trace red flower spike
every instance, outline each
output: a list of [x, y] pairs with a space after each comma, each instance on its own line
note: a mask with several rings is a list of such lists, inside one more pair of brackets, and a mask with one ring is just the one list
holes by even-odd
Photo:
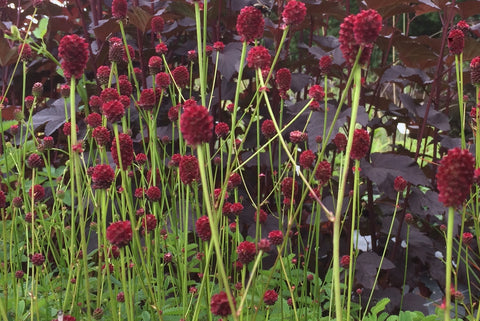
[[186, 155], [181, 158], [179, 165], [179, 173], [181, 181], [185, 184], [188, 185], [195, 181], [196, 181], [200, 178], [200, 174], [198, 161], [196, 157], [192, 155]]
[[102, 105], [102, 110], [103, 114], [110, 122], [115, 123], [120, 121], [124, 115], [125, 114], [125, 110], [124, 106], [120, 100], [112, 100], [107, 102]]
[[88, 44], [85, 39], [74, 34], [65, 36], [61, 40], [58, 49], [59, 56], [61, 59], [61, 65], [64, 72], [65, 77], [68, 78], [74, 77], [75, 78], [81, 78], [87, 63], [89, 55]]
[[31, 61], [33, 58], [33, 53], [31, 48], [29, 44], [25, 43], [24, 44], [20, 44], [18, 48], [18, 54], [21, 55], [20, 58], [22, 61], [27, 62]]
[[131, 83], [128, 79], [127, 77], [121, 77], [119, 80], [119, 91], [121, 96], [127, 96], [127, 98], [131, 95], [133, 91], [133, 87]]
[[89, 114], [85, 119], [86, 122], [90, 127], [95, 128], [101, 126], [102, 122], [102, 116], [99, 114], [94, 112], [94, 113]]
[[164, 26], [164, 19], [160, 16], [153, 16], [151, 20], [151, 28], [152, 32], [156, 34], [159, 39], [161, 33], [163, 32]]
[[269, 239], [273, 245], [281, 245], [284, 237], [282, 231], [278, 230], [274, 230], [269, 233], [268, 236]]
[[264, 121], [261, 126], [261, 131], [265, 138], [269, 139], [273, 137], [276, 133], [276, 130], [273, 121], [269, 119], [268, 119]]
[[119, 93], [118, 92], [115, 88], [106, 88], [101, 92], [100, 97], [103, 103], [109, 102], [114, 100], [118, 100], [120, 97]]
[[194, 147], [203, 143], [209, 142], [212, 137], [213, 127], [213, 118], [205, 107], [196, 104], [185, 109], [180, 118], [180, 129], [183, 136], [187, 144]]
[[[122, 169], [125, 170], [132, 164], [134, 157], [133, 146], [133, 142], [130, 136], [124, 133], [119, 133], [119, 142], [121, 158], [122, 165]], [[118, 154], [116, 141], [115, 137], [112, 142], [111, 151], [112, 157], [115, 163], [118, 167], [120, 166], [118, 156]]]
[[401, 176], [397, 176], [394, 181], [394, 188], [396, 192], [403, 192], [407, 186], [408, 182]]
[[189, 78], [190, 78], [188, 70], [185, 66], [177, 66], [172, 72], [172, 77], [178, 87], [183, 88], [187, 87], [189, 83]]
[[148, 63], [149, 71], [150, 75], [155, 75], [160, 72], [163, 64], [162, 58], [161, 58], [157, 56], [151, 56]]
[[295, 197], [298, 193], [299, 187], [297, 182], [291, 177], [286, 177], [282, 180], [281, 184], [281, 188], [282, 194], [286, 197], [290, 197], [288, 198]]
[[268, 215], [262, 208], [261, 210], [260, 208], [259, 213], [255, 212], [254, 217], [254, 221], [257, 222], [257, 217], [259, 217], [259, 222], [260, 224], [264, 224], [266, 222]]
[[480, 56], [476, 56], [478, 57], [473, 58], [470, 64], [471, 78], [472, 85], [473, 84], [477, 86], [480, 85]]
[[100, 127], [95, 128], [92, 133], [92, 136], [95, 140], [98, 146], [106, 146], [111, 140], [110, 131], [109, 133], [108, 129], [102, 126], [98, 126]]
[[31, 187], [29, 190], [28, 194], [31, 198], [33, 195], [33, 198], [35, 202], [40, 201], [45, 197], [45, 190], [42, 186], [37, 184], [33, 186], [33, 191]]
[[112, 5], [112, 16], [117, 19], [125, 19], [127, 15], [127, 1], [125, 0], [113, 0]]
[[264, 28], [265, 23], [263, 15], [261, 11], [252, 6], [248, 6], [241, 9], [240, 13], [237, 19], [236, 28], [238, 33], [241, 37], [241, 41], [248, 42], [246, 43], [252, 42], [256, 39], [261, 38], [263, 34]]
[[108, 84], [109, 79], [111, 70], [109, 66], [101, 66], [97, 68], [97, 70], [96, 77], [100, 85], [104, 85]]
[[157, 220], [154, 214], [147, 214], [142, 220], [142, 234], [144, 234], [152, 231], [156, 228], [157, 224]]
[[449, 32], [448, 37], [448, 47], [451, 53], [455, 55], [459, 55], [463, 52], [464, 46], [464, 34], [461, 30], [457, 29], [454, 29]]
[[340, 266], [344, 268], [348, 268], [349, 266], [350, 261], [350, 257], [349, 255], [345, 255], [341, 257], [340, 262]]
[[382, 18], [376, 10], [371, 9], [367, 10], [363, 10], [359, 13], [356, 16], [353, 29], [355, 39], [357, 44], [362, 46], [369, 45], [373, 44], [377, 38], [382, 28]]
[[[345, 18], [343, 22], [340, 26], [339, 36], [340, 48], [345, 59], [348, 65], [352, 66], [355, 61], [358, 51], [360, 47], [357, 43], [355, 39], [354, 32], [354, 26], [356, 22], [356, 15], [350, 15]], [[364, 46], [359, 62], [361, 65], [365, 65], [369, 61], [372, 48], [372, 44], [368, 45], [364, 45]]]
[[258, 69], [256, 68], [263, 69], [269, 67], [271, 58], [271, 56], [268, 50], [264, 47], [260, 45], [258, 46], [253, 47], [249, 50], [246, 60], [247, 58], [247, 63], [248, 67]]
[[45, 262], [45, 258], [43, 254], [41, 253], [36, 253], [31, 256], [31, 260], [32, 264], [36, 266], [40, 266]]
[[301, 24], [304, 20], [307, 12], [305, 4], [301, 2], [293, 0], [291, 0], [286, 4], [282, 13], [282, 17], [283, 21], [286, 25], [296, 25]]
[[96, 189], [108, 189], [112, 184], [115, 178], [115, 173], [113, 169], [107, 164], [100, 164], [95, 166], [92, 175], [93, 188]]
[[279, 94], [282, 99], [288, 99], [288, 97], [286, 93], [290, 88], [291, 84], [291, 73], [289, 69], [287, 68], [280, 68], [276, 73], [275, 80], [277, 87], [279, 91]]
[[210, 240], [211, 236], [211, 232], [210, 227], [209, 220], [207, 216], [202, 216], [196, 221], [195, 225], [197, 234], [201, 240], [205, 241], [205, 242]]
[[215, 133], [218, 138], [222, 138], [224, 139], [228, 136], [230, 129], [227, 123], [221, 122], [220, 122], [216, 124], [215, 129]]
[[146, 194], [147, 198], [152, 202], [156, 202], [161, 200], [161, 191], [159, 187], [155, 186], [152, 186], [147, 189]]
[[342, 133], [337, 133], [333, 141], [337, 148], [337, 152], [345, 151], [346, 146], [347, 144], [347, 140], [346, 136]]
[[33, 153], [28, 157], [27, 164], [29, 168], [34, 168], [39, 169], [44, 167], [44, 163], [43, 158], [39, 155], [35, 153]]
[[314, 86], [310, 87], [308, 94], [310, 97], [311, 98], [318, 102], [322, 102], [325, 96], [325, 93], [322, 86], [316, 85], [312, 85]]
[[129, 244], [132, 239], [133, 234], [130, 221], [121, 221], [110, 224], [106, 231], [106, 238], [111, 244], [119, 247], [123, 247]]
[[243, 264], [247, 264], [254, 260], [256, 253], [256, 248], [255, 243], [247, 241], [244, 241], [239, 244], [237, 248], [238, 260]]
[[319, 182], [319, 186], [323, 186], [323, 185], [327, 184], [331, 177], [331, 166], [329, 162], [327, 161], [321, 161], [317, 166], [316, 170], [315, 171], [315, 177]]
[[161, 73], [157, 73], [155, 77], [155, 85], [161, 88], [161, 89], [165, 89], [168, 88], [171, 82], [169, 74], [164, 72], [159, 72]]
[[220, 41], [218, 41], [213, 44], [213, 49], [218, 52], [223, 52], [223, 51], [225, 47], [224, 43]]
[[[224, 291], [220, 292], [220, 293], [213, 295], [210, 301], [210, 310], [213, 314], [218, 316], [225, 317], [229, 316], [232, 312], [230, 306], [227, 295]], [[233, 297], [233, 302], [235, 306], [235, 300]]]
[[351, 158], [355, 160], [359, 160], [365, 157], [365, 156], [368, 152], [370, 145], [370, 137], [367, 131], [363, 129], [356, 129], [354, 132], [353, 141], [352, 143]]
[[275, 304], [275, 303], [278, 299], [278, 293], [274, 290], [267, 290], [264, 295], [263, 302], [264, 300], [265, 305], [270, 306]]
[[300, 154], [299, 161], [299, 165], [304, 169], [310, 169], [313, 167], [316, 157], [316, 155], [310, 150], [305, 150]]
[[465, 245], [469, 245], [473, 239], [474, 237], [472, 233], [468, 232], [464, 232], [462, 236], [462, 240]]
[[328, 55], [324, 56], [322, 56], [319, 61], [319, 65], [320, 73], [323, 75], [325, 75], [329, 73], [333, 60], [332, 56]]
[[474, 174], [474, 168], [475, 160], [471, 153], [467, 150], [463, 150], [457, 147], [448, 151], [448, 154], [443, 157], [441, 161], [436, 175], [437, 183], [437, 187], [439, 191], [439, 201], [443, 203], [445, 207], [457, 207], [461, 206], [468, 196], [470, 192], [470, 188], [473, 182]]

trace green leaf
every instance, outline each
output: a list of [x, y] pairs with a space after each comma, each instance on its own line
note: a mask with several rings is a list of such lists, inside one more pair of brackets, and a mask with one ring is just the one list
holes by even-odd
[[13, 125], [17, 124], [18, 122], [15, 120], [10, 120], [6, 121], [2, 121], [0, 124], [0, 132], [3, 132], [7, 130]]
[[150, 321], [151, 319], [150, 313], [147, 311], [143, 311], [142, 314], [142, 320], [146, 321]]
[[34, 30], [33, 31], [34, 36], [39, 39], [43, 39], [46, 33], [47, 32], [49, 19], [48, 16], [44, 16], [40, 21], [37, 28]]
[[371, 308], [371, 314], [376, 316], [380, 312], [384, 310], [386, 306], [390, 301], [390, 299], [388, 298], [384, 298], [380, 300], [375, 306]]

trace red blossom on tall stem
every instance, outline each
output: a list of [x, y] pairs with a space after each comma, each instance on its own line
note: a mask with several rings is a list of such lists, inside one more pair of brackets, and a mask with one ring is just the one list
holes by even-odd
[[125, 0], [113, 0], [112, 5], [112, 16], [117, 19], [125, 19], [127, 15], [127, 1]]
[[88, 44], [85, 39], [74, 34], [64, 36], [61, 40], [58, 49], [59, 57], [62, 59], [61, 64], [64, 74], [66, 78], [72, 78], [70, 77], [78, 78], [82, 77], [89, 57]]
[[[122, 165], [122, 169], [125, 170], [132, 164], [134, 157], [133, 146], [133, 142], [130, 136], [124, 133], [119, 133], [119, 143], [121, 158]], [[117, 148], [116, 139], [114, 138], [112, 142], [111, 151], [112, 157], [116, 165], [120, 167], [120, 161], [118, 156], [118, 152]]]
[[213, 118], [205, 107], [196, 104], [186, 108], [185, 108], [180, 118], [180, 129], [183, 136], [187, 144], [194, 147], [203, 143], [209, 142], [212, 137], [213, 133]]
[[448, 37], [448, 47], [451, 53], [455, 55], [459, 55], [463, 52], [464, 46], [464, 34], [461, 30], [457, 29], [453, 29], [449, 32]]
[[256, 39], [261, 38], [263, 34], [265, 24], [263, 15], [260, 10], [257, 9], [252, 6], [248, 6], [241, 9], [240, 13], [237, 19], [236, 28], [238, 33], [241, 37], [241, 41], [248, 42], [246, 43], [252, 42]]
[[283, 22], [287, 25], [296, 25], [301, 24], [304, 20], [307, 12], [306, 7], [304, 3], [299, 1], [291, 0], [286, 4], [282, 13], [282, 18]]
[[367, 131], [363, 129], [356, 129], [354, 132], [352, 147], [351, 154], [351, 158], [355, 160], [358, 160], [364, 157], [368, 152], [370, 145], [370, 137]]
[[132, 239], [133, 234], [130, 221], [121, 221], [110, 224], [106, 231], [106, 238], [111, 244], [119, 247], [123, 247], [129, 244]]
[[261, 46], [255, 46], [250, 49], [247, 56], [247, 63], [248, 67], [257, 69], [258, 68], [264, 70], [262, 69], [268, 68], [270, 64], [271, 56], [269, 52], [265, 47]]
[[445, 207], [453, 207], [455, 208], [461, 206], [470, 193], [470, 188], [473, 182], [475, 160], [471, 153], [467, 150], [458, 148], [449, 149], [447, 156], [446, 154], [441, 161], [436, 175], [437, 183], [437, 187], [439, 191], [439, 201], [443, 203]]

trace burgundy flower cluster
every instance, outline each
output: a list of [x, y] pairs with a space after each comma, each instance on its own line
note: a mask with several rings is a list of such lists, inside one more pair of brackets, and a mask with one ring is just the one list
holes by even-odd
[[212, 137], [213, 133], [213, 118], [205, 107], [196, 104], [191, 105], [186, 108], [184, 106], [184, 110], [180, 118], [180, 129], [183, 136], [188, 145], [194, 147], [203, 143], [209, 142]]
[[65, 77], [68, 78], [74, 77], [75, 78], [80, 78], [83, 74], [85, 68], [89, 57], [88, 44], [85, 39], [74, 34], [65, 36], [61, 39], [58, 50], [60, 59], [62, 59], [61, 64]]
[[[210, 301], [210, 309], [213, 314], [218, 316], [225, 317], [226, 317], [232, 313], [230, 305], [228, 301], [228, 298], [226, 293], [222, 291], [220, 293], [213, 295]], [[234, 306], [236, 303], [234, 297], [233, 300]]]
[[265, 23], [263, 15], [261, 11], [252, 6], [248, 6], [241, 9], [240, 13], [237, 19], [236, 28], [238, 33], [241, 37], [241, 41], [248, 42], [246, 43], [252, 42], [256, 39], [262, 37]]
[[119, 146], [120, 154], [117, 148], [117, 142], [115, 137], [112, 142], [111, 151], [112, 157], [117, 167], [120, 167], [119, 153], [121, 157], [121, 166], [124, 171], [132, 164], [134, 157], [133, 146], [133, 142], [130, 136], [124, 133], [119, 133]]
[[382, 19], [378, 12], [372, 9], [368, 10], [363, 10], [356, 15], [348, 15], [340, 26], [339, 36], [340, 48], [347, 63], [352, 66], [355, 61], [358, 51], [362, 46], [362, 53], [359, 61], [361, 65], [366, 64], [369, 60], [373, 45], [382, 27]]
[[133, 234], [130, 221], [121, 221], [113, 223], [107, 228], [106, 235], [107, 240], [113, 245], [120, 247], [123, 247], [129, 244], [132, 239]]

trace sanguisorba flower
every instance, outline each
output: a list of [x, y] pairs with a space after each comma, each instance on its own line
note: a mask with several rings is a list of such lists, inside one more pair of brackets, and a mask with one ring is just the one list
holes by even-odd
[[[340, 48], [345, 59], [348, 65], [352, 66], [354, 63], [358, 52], [360, 47], [355, 38], [354, 32], [354, 28], [356, 25], [357, 16], [352, 14], [345, 18], [340, 26], [339, 36]], [[363, 46], [362, 53], [359, 59], [359, 65], [365, 65], [369, 61], [373, 45], [374, 44], [364, 44]], [[361, 30], [363, 27], [361, 24], [356, 27]]]
[[211, 231], [208, 217], [206, 216], [202, 216], [196, 221], [195, 226], [197, 234], [201, 240], [205, 241], [209, 241], [211, 237]]
[[125, 19], [127, 15], [127, 1], [125, 0], [113, 0], [112, 5], [112, 16], [117, 19]]
[[325, 96], [324, 88], [319, 85], [314, 85], [312, 86], [311, 86], [308, 92], [308, 94], [310, 97], [311, 98], [318, 102], [321, 102]]
[[85, 39], [74, 34], [64, 36], [61, 40], [58, 48], [59, 56], [62, 59], [61, 64], [64, 74], [66, 78], [72, 78], [70, 77], [78, 78], [82, 77], [84, 71], [89, 57], [88, 44]]
[[299, 161], [299, 165], [300, 165], [302, 169], [309, 169], [313, 167], [316, 157], [316, 155], [310, 150], [305, 150], [300, 154]]
[[106, 146], [111, 140], [110, 132], [109, 131], [106, 127], [100, 126], [98, 127], [96, 127], [92, 132], [92, 136], [95, 140], [98, 146]]
[[264, 47], [260, 45], [258, 46], [252, 47], [249, 51], [247, 57], [247, 63], [248, 67], [257, 69], [258, 68], [263, 70], [264, 69], [270, 66], [271, 55], [270, 54], [268, 50]]
[[252, 6], [246, 6], [241, 10], [237, 20], [236, 26], [237, 32], [241, 37], [241, 41], [248, 42], [246, 43], [252, 42], [256, 39], [261, 38], [263, 34], [265, 24], [263, 15], [261, 11]]
[[282, 17], [283, 21], [286, 25], [294, 25], [301, 24], [304, 20], [307, 12], [306, 7], [304, 3], [299, 1], [291, 0], [286, 4], [282, 13]]
[[363, 10], [357, 14], [353, 27], [354, 37], [358, 45], [364, 46], [373, 44], [377, 38], [382, 28], [382, 18], [378, 12], [372, 8], [368, 10]]
[[256, 252], [256, 247], [255, 243], [247, 241], [242, 241], [237, 247], [238, 260], [243, 264], [247, 264], [251, 262], [255, 258]]
[[[132, 164], [134, 157], [133, 146], [133, 142], [130, 136], [124, 133], [119, 133], [119, 143], [121, 158], [122, 165], [122, 169], [125, 170]], [[112, 142], [111, 151], [112, 157], [116, 165], [120, 167], [117, 148], [116, 139], [114, 138]]]
[[96, 189], [108, 189], [112, 184], [115, 178], [115, 174], [113, 169], [107, 164], [99, 164], [94, 167], [92, 175], [93, 188]]
[[158, 39], [163, 31], [164, 27], [164, 19], [160, 16], [153, 16], [151, 20], [151, 29], [153, 33], [157, 35]]
[[295, 197], [298, 193], [299, 189], [298, 182], [296, 181], [291, 177], [286, 177], [282, 180], [281, 185], [281, 191], [284, 196], [290, 198]]
[[265, 305], [266, 305], [270, 306], [275, 304], [275, 303], [278, 299], [278, 293], [274, 290], [267, 290], [264, 295], [264, 298], [263, 298]]
[[287, 99], [288, 97], [285, 93], [290, 89], [291, 83], [291, 73], [289, 69], [287, 68], [281, 68], [276, 72], [275, 79], [276, 84], [279, 91], [279, 94], [282, 99]]
[[[214, 295], [213, 295], [210, 301], [210, 309], [212, 313], [212, 314], [223, 317], [226, 317], [232, 313], [228, 300], [227, 294], [223, 291], [219, 293]], [[236, 302], [234, 298], [232, 298], [233, 300], [234, 306]]]
[[180, 117], [180, 129], [183, 136], [188, 145], [194, 147], [203, 143], [209, 142], [212, 137], [213, 133], [213, 118], [205, 107], [195, 104], [184, 109], [184, 110]]
[[227, 137], [230, 130], [230, 129], [227, 123], [223, 122], [220, 122], [216, 124], [215, 129], [215, 133], [218, 138], [223, 138], [223, 139]]
[[125, 109], [123, 103], [119, 100], [112, 100], [107, 102], [102, 105], [102, 112], [105, 117], [112, 123], [115, 123], [121, 120], [125, 113]]
[[369, 149], [370, 145], [370, 137], [367, 131], [363, 129], [355, 129], [353, 139], [351, 153], [351, 158], [355, 160], [359, 160], [364, 157], [367, 153]]
[[455, 55], [459, 55], [463, 52], [464, 46], [464, 33], [459, 29], [453, 29], [449, 32], [448, 37], [448, 47], [451, 53]]
[[437, 187], [439, 191], [439, 201], [443, 203], [445, 207], [457, 207], [461, 206], [468, 196], [470, 192], [470, 188], [473, 182], [475, 160], [471, 153], [467, 150], [458, 148], [449, 149], [447, 156], [446, 154], [441, 161], [436, 175], [437, 183]]
[[331, 176], [331, 163], [325, 160], [320, 162], [319, 162], [316, 169], [314, 174], [315, 178], [319, 181], [319, 186], [323, 186], [324, 185], [330, 180]]
[[281, 245], [283, 241], [284, 235], [283, 237], [283, 232], [279, 230], [275, 230], [270, 232], [269, 231], [268, 238], [273, 245]]
[[403, 192], [407, 186], [408, 182], [401, 176], [397, 176], [394, 181], [394, 187], [395, 191], [399, 192]]
[[476, 56], [478, 57], [473, 58], [470, 64], [471, 81], [473, 85], [478, 86], [480, 85], [480, 56]]
[[132, 239], [133, 235], [130, 221], [120, 221], [110, 224], [106, 231], [106, 238], [111, 244], [119, 247], [123, 247], [129, 244]]
[[345, 150], [347, 143], [347, 137], [342, 133], [337, 133], [333, 140], [333, 141], [337, 148], [337, 151], [341, 151], [340, 152]]
[[264, 136], [268, 139], [273, 137], [276, 133], [277, 132], [274, 125], [273, 121], [269, 119], [268, 119], [264, 121], [261, 126], [261, 131]]
[[195, 181], [197, 181], [200, 177], [200, 173], [198, 160], [195, 156], [191, 155], [182, 156], [178, 166], [179, 166], [179, 173], [182, 183], [188, 185]]
[[323, 75], [325, 75], [329, 73], [333, 60], [332, 56], [328, 55], [324, 55], [326, 56], [322, 56], [319, 61], [319, 65], [320, 73]]
[[188, 69], [184, 66], [177, 66], [172, 72], [172, 77], [176, 84], [179, 88], [185, 88], [189, 83], [189, 74]]

